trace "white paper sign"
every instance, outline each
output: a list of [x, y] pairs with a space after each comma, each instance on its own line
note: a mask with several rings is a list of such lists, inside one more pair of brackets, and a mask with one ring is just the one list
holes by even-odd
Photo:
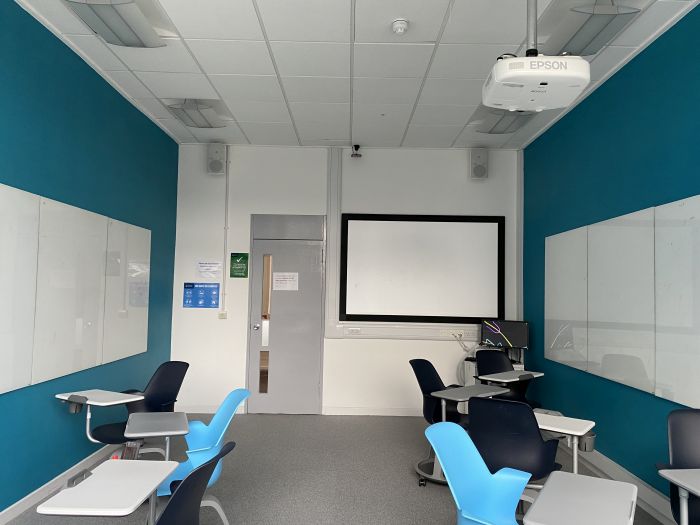
[[217, 279], [221, 277], [222, 273], [223, 263], [221, 262], [217, 262], [199, 261], [198, 264], [198, 269], [199, 275], [203, 278], [213, 279]]
[[297, 272], [273, 272], [273, 290], [288, 291], [298, 291], [299, 275]]

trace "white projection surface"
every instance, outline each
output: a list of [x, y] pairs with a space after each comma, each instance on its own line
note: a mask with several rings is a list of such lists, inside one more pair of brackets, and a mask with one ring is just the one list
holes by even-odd
[[388, 316], [465, 318], [499, 317], [499, 224], [495, 222], [438, 222], [391, 220], [349, 220], [347, 227], [347, 265], [345, 315], [349, 316]]

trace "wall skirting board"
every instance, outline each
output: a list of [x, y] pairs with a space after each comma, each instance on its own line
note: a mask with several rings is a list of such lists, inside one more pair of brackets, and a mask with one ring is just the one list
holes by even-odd
[[79, 473], [83, 470], [89, 469], [108, 458], [113, 452], [120, 448], [118, 445], [108, 445], [99, 449], [84, 459], [27, 495], [4, 510], [0, 512], [0, 525], [4, 525], [15, 519], [21, 514], [28, 510], [32, 509], [53, 493], [57, 491], [67, 483], [71, 478]]
[[421, 416], [422, 413], [420, 409], [408, 408], [368, 407], [350, 407], [328, 406], [322, 406], [322, 415], [360, 416], [405, 416], [414, 417]]

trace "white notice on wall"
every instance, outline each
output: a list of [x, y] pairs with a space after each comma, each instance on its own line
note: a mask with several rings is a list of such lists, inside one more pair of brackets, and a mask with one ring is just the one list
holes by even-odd
[[219, 279], [222, 274], [223, 263], [221, 262], [200, 261], [198, 264], [198, 272], [200, 277], [208, 279]]
[[299, 278], [299, 274], [296, 272], [273, 272], [273, 290], [286, 291], [298, 291]]

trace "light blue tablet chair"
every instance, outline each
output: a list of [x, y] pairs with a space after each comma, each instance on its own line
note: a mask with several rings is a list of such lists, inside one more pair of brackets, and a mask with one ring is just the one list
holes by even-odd
[[[224, 443], [224, 436], [238, 408], [251, 393], [246, 389], [236, 389], [228, 394], [219, 407], [208, 425], [200, 421], [189, 421], [189, 432], [185, 437], [188, 447], [186, 452], [188, 459], [180, 464], [175, 470], [159, 487], [157, 492], [158, 496], [170, 496], [176, 485], [195, 469], [207, 462], [219, 453]], [[218, 512], [224, 523], [229, 524], [219, 502], [212, 496], [207, 496], [202, 502], [202, 506], [211, 506]], [[207, 486], [212, 486], [219, 478], [222, 468], [220, 461], [212, 473]]]
[[515, 517], [516, 509], [521, 496], [530, 478], [530, 474], [510, 468], [503, 468], [492, 475], [465, 429], [454, 423], [448, 422], [440, 422], [428, 427], [425, 433], [441, 465], [457, 507], [457, 525], [517, 525]]

